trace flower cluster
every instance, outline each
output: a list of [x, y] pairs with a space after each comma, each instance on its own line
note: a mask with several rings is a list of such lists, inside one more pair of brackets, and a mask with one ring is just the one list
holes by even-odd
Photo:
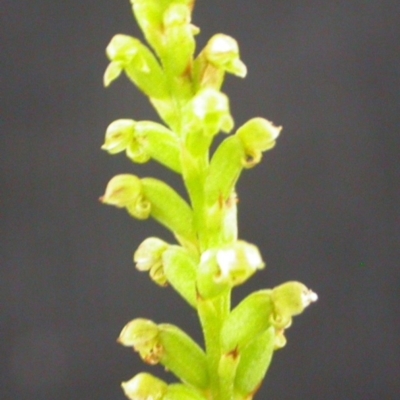
[[[272, 289], [260, 290], [249, 295], [232, 310], [230, 305], [231, 291], [265, 267], [259, 248], [238, 238], [236, 184], [242, 172], [257, 165], [261, 161], [263, 153], [274, 147], [282, 128], [261, 117], [253, 118], [235, 130], [228, 96], [221, 91], [226, 72], [244, 78], [248, 70], [241, 60], [237, 42], [231, 37], [220, 33], [213, 36], [196, 57], [195, 36], [201, 30], [190, 22], [195, 0], [131, 0], [133, 12], [148, 44], [136, 38], [121, 34], [114, 36], [105, 51], [110, 62], [104, 75], [104, 85], [109, 86], [122, 72], [146, 95], [164, 123], [119, 118], [108, 126], [102, 148], [110, 154], [125, 152], [129, 159], [140, 164], [154, 160], [181, 176], [188, 193], [188, 201], [166, 183], [154, 178], [141, 178], [132, 174], [117, 175], [110, 180], [100, 201], [124, 209], [133, 217], [140, 220], [153, 218], [174, 234], [177, 243], [171, 244], [155, 237], [146, 238], [134, 253], [133, 260], [138, 270], [148, 272], [152, 280], [161, 287], [169, 285], [198, 313], [205, 340], [204, 350], [179, 328], [173, 325], [137, 318], [128, 323], [121, 332], [118, 342], [135, 350], [146, 364], [161, 364], [179, 379], [179, 383], [169, 384], [147, 373], [140, 373], [121, 385], [130, 400], [251, 400], [266, 374], [275, 350], [285, 346], [284, 331], [291, 325], [293, 317], [301, 313], [318, 296], [299, 282], [288, 282]], [[214, 152], [210, 150], [215, 137], [221, 132], [227, 135]]]

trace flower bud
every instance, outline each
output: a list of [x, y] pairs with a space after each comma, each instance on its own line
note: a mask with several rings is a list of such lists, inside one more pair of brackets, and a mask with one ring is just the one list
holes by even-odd
[[276, 138], [279, 136], [282, 127], [275, 127], [272, 123], [265, 119], [261, 118], [253, 118], [240, 127], [235, 134], [240, 138], [246, 154], [246, 158], [242, 160], [245, 167], [251, 167], [260, 162], [263, 152], [274, 147]]
[[111, 62], [108, 66], [105, 72], [104, 77], [104, 84], [107, 88], [114, 80], [118, 78], [121, 73], [124, 69], [126, 64], [129, 63], [136, 54], [136, 47], [137, 41], [138, 40], [126, 35], [119, 34], [114, 36], [109, 44], [106, 49], [106, 54]]
[[221, 274], [220, 270], [218, 265], [216, 256], [217, 252], [215, 249], [209, 249], [202, 254], [200, 263], [198, 268], [197, 275], [196, 285], [199, 295], [204, 299], [210, 299], [215, 297], [219, 295], [223, 292], [227, 290], [231, 287], [228, 281], [219, 279]]
[[161, 124], [150, 121], [138, 121], [135, 125], [134, 135], [130, 145], [127, 149], [127, 155], [135, 162], [146, 162], [151, 158], [168, 167], [176, 172], [181, 172], [180, 157], [180, 144], [176, 134]]
[[136, 218], [141, 219], [145, 219], [149, 217], [151, 210], [151, 203], [143, 196], [142, 189], [142, 185], [140, 180], [137, 176], [128, 174], [122, 174], [114, 177], [110, 180], [106, 188], [105, 194], [100, 199], [100, 201], [106, 204], [115, 206], [119, 208], [126, 208], [129, 213]]
[[139, 353], [141, 358], [148, 364], [156, 364], [160, 361], [163, 351], [159, 338], [159, 327], [153, 322], [146, 319], [139, 318], [131, 321], [123, 328], [117, 341], [124, 346], [128, 347], [132, 347]]
[[167, 282], [167, 279], [165, 275], [162, 260], [162, 256], [165, 251], [169, 245], [162, 240], [154, 237], [150, 237], [143, 241], [138, 248], [134, 254], [134, 261], [136, 264], [136, 268], [140, 271], [150, 271], [150, 276], [158, 285], [162, 286], [166, 286]]
[[232, 244], [216, 249], [210, 249], [202, 254], [197, 276], [197, 289], [201, 297], [205, 299], [209, 299], [218, 296], [223, 292], [246, 281], [257, 270], [265, 267], [257, 247], [241, 240]]
[[118, 34], [113, 37], [106, 49], [106, 53], [112, 65], [107, 68], [104, 79], [106, 87], [117, 77], [123, 69], [135, 85], [150, 97], [159, 98], [166, 98], [169, 96], [164, 73], [156, 58], [150, 50], [137, 39], [126, 35]]
[[100, 149], [106, 150], [110, 154], [115, 154], [125, 150], [133, 138], [135, 129], [136, 121], [128, 119], [120, 119], [111, 123], [108, 127], [106, 131], [105, 142]]
[[240, 77], [245, 77], [247, 73], [246, 65], [239, 59], [239, 48], [236, 40], [227, 35], [221, 34], [216, 34], [208, 42], [204, 50], [206, 59], [215, 66]]
[[240, 77], [245, 77], [247, 70], [245, 65], [239, 58], [239, 51], [237, 43], [233, 38], [223, 34], [215, 34], [209, 41], [205, 47], [194, 61], [193, 66], [193, 79], [194, 87], [196, 91], [202, 88], [213, 88], [218, 90], [222, 87], [226, 71]]
[[287, 282], [276, 287], [272, 290], [271, 299], [273, 303], [274, 311], [274, 324], [281, 329], [290, 326], [292, 316], [295, 316], [303, 312], [306, 307], [317, 300], [318, 298], [317, 294], [313, 292], [300, 282], [293, 281]]
[[263, 269], [265, 265], [262, 259], [259, 251], [257, 247], [244, 241], [238, 241], [232, 245], [227, 246], [217, 251], [216, 257], [220, 272], [219, 281], [228, 281], [231, 286], [235, 286], [239, 285], [245, 281], [257, 271], [255, 270]]
[[131, 36], [120, 34], [116, 34], [112, 39], [108, 45], [106, 51], [107, 57], [111, 60], [116, 60], [124, 62], [129, 62], [136, 55], [138, 50], [137, 45], [139, 41]]
[[139, 179], [137, 176], [128, 174], [116, 175], [111, 179], [106, 188], [105, 194], [100, 199], [103, 203], [115, 206], [121, 208], [125, 207], [129, 214], [139, 219], [145, 219], [151, 216], [174, 233], [178, 240], [183, 243], [190, 243], [195, 246], [196, 242], [196, 236], [193, 226], [193, 215], [192, 210], [185, 200], [174, 190], [170, 186], [159, 180], [150, 178]]
[[127, 156], [133, 161], [139, 163], [145, 163], [151, 158], [170, 168], [176, 172], [181, 172], [180, 157], [180, 144], [176, 134], [161, 124], [150, 121], [137, 121], [126, 119], [119, 119], [110, 124], [106, 132], [105, 142], [101, 148], [113, 154], [126, 150]]
[[148, 271], [156, 264], [161, 263], [162, 257], [163, 252], [168, 248], [168, 243], [162, 240], [155, 237], [150, 237], [143, 241], [138, 248], [134, 254], [134, 261], [136, 264], [136, 268], [140, 271]]
[[234, 124], [232, 117], [229, 110], [229, 101], [226, 95], [214, 89], [208, 88], [200, 91], [193, 99], [189, 105], [189, 109], [187, 113], [189, 117], [184, 122], [187, 131], [197, 130], [199, 126], [204, 126], [204, 133], [211, 138], [221, 130], [226, 133], [230, 132], [233, 128]]
[[163, 399], [168, 387], [166, 383], [150, 374], [146, 373], [140, 373], [128, 381], [122, 383], [121, 385], [126, 396], [131, 400], [159, 400]]

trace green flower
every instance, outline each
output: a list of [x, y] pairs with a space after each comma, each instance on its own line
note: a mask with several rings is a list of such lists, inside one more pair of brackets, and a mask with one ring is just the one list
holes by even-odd
[[209, 41], [204, 50], [207, 61], [216, 67], [240, 77], [244, 78], [247, 73], [247, 69], [244, 63], [240, 59], [239, 52], [239, 48], [236, 40], [229, 36], [224, 34], [215, 34]]
[[108, 127], [106, 131], [105, 142], [100, 149], [106, 150], [110, 154], [116, 154], [125, 150], [129, 145], [133, 138], [135, 130], [136, 121], [129, 119], [120, 119], [111, 123]]
[[110, 180], [106, 188], [105, 194], [100, 199], [100, 201], [106, 204], [115, 206], [119, 208], [126, 208], [129, 213], [136, 218], [141, 219], [145, 219], [150, 216], [151, 208], [151, 204], [145, 197], [143, 193], [141, 180], [136, 176], [128, 174], [122, 174], [114, 177]]
[[150, 237], [143, 241], [138, 248], [134, 254], [133, 260], [136, 264], [136, 268], [140, 271], [149, 271], [151, 279], [160, 286], [167, 286], [167, 279], [165, 275], [164, 270], [162, 258], [163, 253], [168, 249], [169, 245], [164, 241], [160, 239], [154, 237]]
[[164, 350], [160, 343], [159, 336], [159, 328], [155, 323], [146, 319], [138, 318], [129, 322], [122, 330], [117, 341], [124, 346], [129, 347], [133, 347], [135, 351], [139, 353], [141, 358], [147, 363], [153, 365], [159, 362]]
[[215, 279], [223, 281], [228, 281], [233, 287], [241, 284], [244, 282], [258, 270], [263, 269], [265, 266], [260, 253], [257, 247], [244, 241], [238, 241], [232, 245], [226, 246], [216, 252], [216, 259], [219, 267], [220, 275]]
[[186, 119], [184, 125], [187, 131], [198, 131], [200, 127], [202, 127], [206, 136], [212, 137], [220, 131], [227, 133], [233, 130], [234, 122], [229, 109], [229, 100], [226, 95], [212, 88], [207, 88], [198, 92], [189, 105], [186, 114], [185, 112]]

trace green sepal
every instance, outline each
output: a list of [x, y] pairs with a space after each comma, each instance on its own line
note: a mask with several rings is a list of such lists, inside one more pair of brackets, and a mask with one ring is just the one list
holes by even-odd
[[192, 254], [184, 248], [177, 246], [171, 246], [163, 253], [162, 260], [164, 268], [164, 273], [168, 281], [172, 286], [191, 306], [195, 308], [197, 307], [196, 294], [196, 261]]
[[198, 391], [193, 388], [183, 384], [170, 384], [168, 387], [166, 392], [162, 400], [207, 400], [207, 397], [204, 396]]
[[142, 372], [138, 374], [134, 377], [128, 381], [122, 383], [121, 385], [126, 396], [131, 400], [162, 400], [167, 392], [168, 391], [168, 387], [167, 383], [158, 378], [157, 378], [150, 374]]
[[251, 342], [254, 337], [268, 329], [270, 325], [270, 316], [273, 311], [273, 307], [271, 299], [271, 290], [261, 290], [251, 294], [244, 299], [239, 305], [234, 308], [225, 321], [222, 327], [221, 334], [221, 345], [223, 353], [228, 353], [236, 349], [240, 351]]
[[184, 332], [179, 328], [170, 324], [158, 324], [160, 343], [163, 349], [163, 353], [160, 359], [160, 363], [177, 376], [183, 382], [200, 389], [206, 389], [209, 383], [207, 359], [203, 350]]
[[256, 336], [253, 339], [240, 353], [240, 361], [237, 368], [234, 384], [235, 390], [241, 394], [245, 399], [250, 394], [255, 392], [260, 385], [266, 373], [271, 362], [274, 350], [275, 331], [274, 327], [269, 327], [267, 330]]
[[145, 198], [151, 203], [151, 216], [174, 233], [177, 237], [181, 237], [190, 242], [195, 243], [196, 241], [196, 236], [193, 227], [193, 214], [192, 210], [188, 204], [178, 193], [165, 183], [157, 179], [151, 178], [143, 178], [141, 181]]
[[160, 65], [152, 52], [136, 38], [126, 35], [118, 34], [113, 37], [106, 50], [106, 53], [113, 66], [107, 68], [104, 80], [108, 84], [118, 76], [118, 65], [123, 69], [131, 81], [149, 97], [159, 98], [163, 99], [169, 97], [165, 75]]
[[218, 146], [212, 157], [207, 175], [205, 187], [207, 202], [210, 206], [218, 202], [225, 202], [231, 194], [243, 169], [242, 161], [245, 155], [242, 143], [238, 137], [235, 135], [227, 138]]
[[105, 71], [103, 78], [103, 83], [105, 87], [107, 87], [115, 80], [120, 76], [124, 68], [123, 67], [123, 63], [122, 63], [118, 61], [114, 61], [110, 62]]

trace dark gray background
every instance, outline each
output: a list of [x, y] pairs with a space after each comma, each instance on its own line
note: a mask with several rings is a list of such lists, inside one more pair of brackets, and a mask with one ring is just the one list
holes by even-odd
[[[239, 185], [241, 238], [259, 245], [269, 267], [236, 292], [235, 302], [254, 289], [269, 287], [290, 279], [302, 280], [320, 295], [320, 300], [296, 320], [288, 332], [288, 346], [277, 353], [258, 399], [376, 400], [400, 398], [399, 304], [400, 216], [399, 130], [400, 122], [400, 1], [340, 1], [198, 0], [193, 22], [202, 28], [200, 47], [216, 31], [232, 35], [240, 42], [242, 58], [250, 71], [245, 81], [230, 77], [225, 87], [237, 125], [258, 114], [285, 126], [276, 148], [265, 155], [263, 163], [243, 176]], [[5, 400], [115, 400], [124, 398], [118, 385], [143, 369], [162, 374], [161, 368], [143, 366], [136, 354], [114, 342], [125, 322], [139, 316], [178, 324], [200, 339], [197, 317], [170, 289], [159, 289], [132, 267], [131, 255], [139, 243], [149, 235], [171, 237], [154, 223], [131, 220], [125, 212], [101, 205], [96, 201], [111, 176], [123, 172], [160, 176], [180, 188], [177, 177], [155, 165], [134, 166], [123, 155], [111, 157], [100, 151], [106, 126], [116, 118], [155, 119], [155, 114], [141, 94], [123, 78], [106, 90], [102, 86], [102, 75], [107, 63], [103, 50], [115, 33], [140, 34], [131, 16], [129, 0], [83, 0], [79, 1], [43, 0], [2, 0], [0, 8], [1, 91], [0, 120], [1, 175], [0, 212], [1, 249], [0, 254], [0, 399]]]

